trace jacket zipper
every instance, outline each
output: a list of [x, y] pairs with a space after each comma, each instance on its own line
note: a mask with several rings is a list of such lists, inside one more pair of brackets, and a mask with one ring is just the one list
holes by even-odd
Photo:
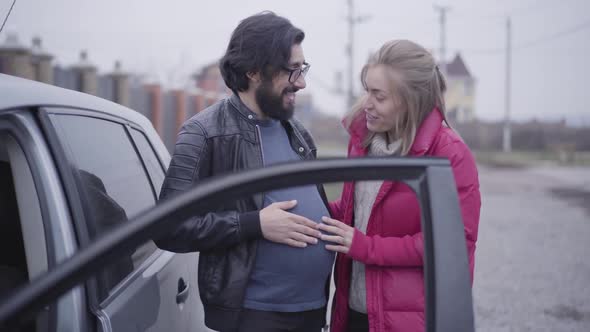
[[[299, 158], [303, 161], [308, 160], [308, 156], [312, 153], [312, 149], [305, 150], [303, 142], [305, 142], [305, 141], [296, 131], [294, 127], [293, 130], [293, 134], [296, 140], [299, 142], [300, 148], [303, 148], [306, 153], [307, 154], [303, 155], [296, 150], [295, 151]], [[324, 192], [324, 196], [321, 195], [322, 190], [320, 190], [322, 185], [318, 184], [314, 186], [317, 188], [318, 192], [319, 195], [327, 209], [328, 213], [330, 213], [329, 202], [325, 196], [326, 200], [324, 202], [325, 190]]]
[[257, 136], [259, 141], [261, 161], [262, 161], [262, 165], [263, 167], [266, 166], [265, 163], [263, 151], [263, 145], [262, 141], [261, 132], [259, 126], [260, 125], [255, 125], [256, 129]]
[[[256, 127], [256, 131], [259, 143], [259, 148], [260, 158], [262, 162], [262, 167], [266, 166], [265, 165], [264, 155], [263, 150], [263, 145], [262, 141], [261, 132], [258, 124], [256, 124], [255, 127]], [[261, 204], [260, 209], [263, 209], [264, 207], [265, 198], [266, 194], [264, 191], [262, 194], [262, 200]]]

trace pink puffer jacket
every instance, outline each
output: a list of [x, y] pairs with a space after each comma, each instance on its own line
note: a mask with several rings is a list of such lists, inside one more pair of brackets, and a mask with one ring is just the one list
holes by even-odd
[[[385, 181], [381, 187], [371, 212], [366, 235], [356, 230], [349, 255], [337, 255], [335, 270], [336, 291], [331, 321], [331, 332], [345, 332], [348, 316], [348, 304], [352, 259], [362, 262], [366, 267], [366, 295], [370, 332], [413, 331], [424, 331], [425, 326], [424, 313], [423, 246], [420, 219], [420, 211], [417, 198], [410, 188], [402, 183]], [[444, 157], [450, 160], [457, 187], [465, 233], [472, 279], [473, 281], [474, 258], [481, 204], [478, 175], [474, 158], [467, 146], [453, 130], [442, 125], [442, 116], [438, 110], [434, 110], [424, 121], [420, 127], [409, 155], [413, 157], [426, 156]], [[345, 183], [341, 198], [330, 204], [333, 217], [349, 225], [353, 223], [354, 191], [354, 183]], [[362, 147], [361, 142], [367, 130], [364, 116], [358, 118], [350, 128], [349, 157], [360, 157], [367, 155], [367, 149]]]

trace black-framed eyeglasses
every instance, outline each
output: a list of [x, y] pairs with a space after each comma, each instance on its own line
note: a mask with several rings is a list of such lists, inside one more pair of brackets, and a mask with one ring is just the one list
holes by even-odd
[[288, 81], [291, 83], [295, 83], [299, 78], [302, 74], [304, 78], [308, 72], [310, 68], [310, 64], [304, 62], [302, 66], [302, 67], [294, 69], [289, 68], [287, 67], [283, 67], [283, 69], [289, 73], [289, 77]]

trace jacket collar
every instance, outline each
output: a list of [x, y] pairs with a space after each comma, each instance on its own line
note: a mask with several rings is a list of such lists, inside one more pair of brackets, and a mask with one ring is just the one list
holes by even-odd
[[[234, 107], [238, 112], [241, 115], [250, 123], [253, 125], [257, 124], [259, 120], [259, 116], [248, 108], [239, 97], [238, 95], [234, 93], [229, 97], [229, 101]], [[289, 127], [295, 127], [291, 119], [285, 121], [281, 121], [282, 124]]]
[[[423, 121], [418, 130], [413, 144], [410, 150], [409, 154], [415, 156], [422, 156], [428, 151], [432, 144], [442, 125], [443, 117], [438, 108], [435, 108]], [[366, 118], [364, 113], [359, 113], [357, 117], [351, 120], [350, 126], [346, 126], [349, 120], [348, 118], [344, 118], [342, 122], [349, 133], [353, 142], [357, 147], [361, 147], [362, 143], [368, 132], [366, 124]]]
[[416, 137], [412, 146], [410, 150], [410, 155], [423, 155], [429, 150], [433, 143], [442, 126], [443, 117], [441, 113], [437, 107], [424, 119], [417, 132]]
[[229, 98], [230, 103], [231, 103], [238, 112], [244, 117], [252, 122], [255, 122], [258, 117], [258, 115], [249, 109], [241, 100], [238, 95], [234, 93]]

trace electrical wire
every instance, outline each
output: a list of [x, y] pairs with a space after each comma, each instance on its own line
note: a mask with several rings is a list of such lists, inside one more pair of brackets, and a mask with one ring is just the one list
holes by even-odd
[[0, 33], [1, 33], [7, 21], [8, 17], [9, 17], [16, 2], [16, 0], [13, 0], [12, 4], [3, 22], [1, 27], [0, 28]]

